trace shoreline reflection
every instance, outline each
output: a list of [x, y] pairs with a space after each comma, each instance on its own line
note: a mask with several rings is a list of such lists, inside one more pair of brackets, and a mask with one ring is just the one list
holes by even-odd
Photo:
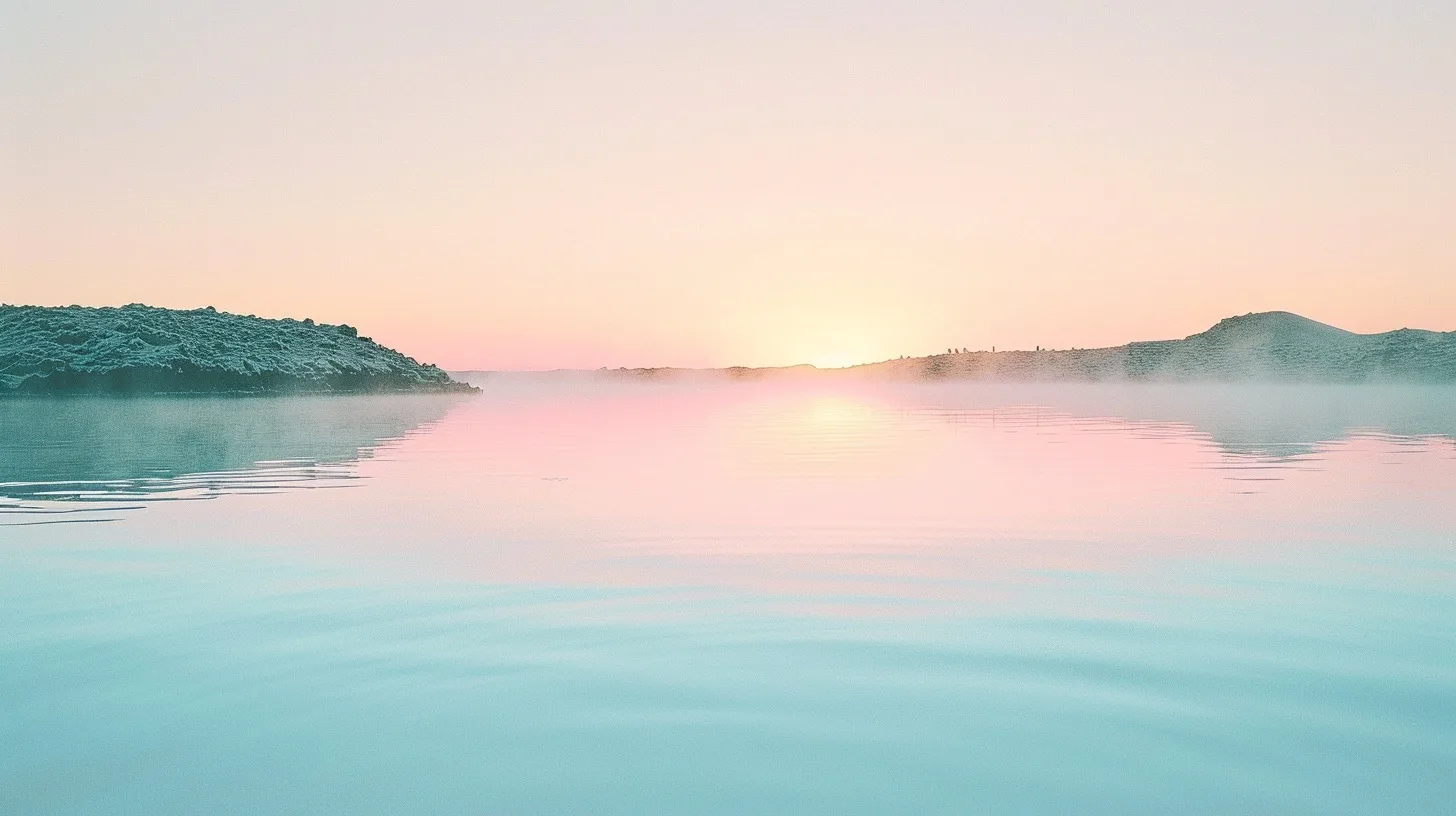
[[107, 398], [103, 397], [27, 398], [0, 400], [0, 525], [116, 520], [118, 512], [139, 509], [143, 503], [208, 499], [226, 495], [346, 486], [359, 478], [353, 465], [376, 454], [380, 447], [433, 426], [465, 398], [456, 396], [424, 395], [359, 396]]

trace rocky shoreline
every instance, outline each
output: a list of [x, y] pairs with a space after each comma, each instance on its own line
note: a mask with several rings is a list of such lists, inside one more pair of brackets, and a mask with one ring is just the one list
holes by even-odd
[[0, 396], [75, 394], [225, 394], [248, 395], [317, 393], [452, 393], [478, 390], [451, 378], [448, 373], [363, 337], [352, 326], [321, 324], [310, 320], [270, 319], [219, 312], [211, 307], [183, 311], [134, 304], [121, 307], [77, 307], [0, 306]]

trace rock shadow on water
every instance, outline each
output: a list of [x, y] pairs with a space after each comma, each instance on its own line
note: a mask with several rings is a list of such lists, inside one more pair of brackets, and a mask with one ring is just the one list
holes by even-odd
[[358, 478], [354, 465], [384, 445], [434, 425], [467, 396], [423, 394], [247, 397], [47, 397], [0, 399], [0, 525], [113, 520], [119, 510], [139, 508], [143, 502], [201, 499], [230, 494], [345, 485]]

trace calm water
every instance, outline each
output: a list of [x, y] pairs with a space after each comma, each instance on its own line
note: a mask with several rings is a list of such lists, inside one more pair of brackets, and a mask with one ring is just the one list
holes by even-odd
[[600, 383], [518, 377], [486, 380], [480, 397], [0, 401], [0, 814], [1055, 813], [1454, 813], [1456, 797], [1456, 389], [909, 386]]

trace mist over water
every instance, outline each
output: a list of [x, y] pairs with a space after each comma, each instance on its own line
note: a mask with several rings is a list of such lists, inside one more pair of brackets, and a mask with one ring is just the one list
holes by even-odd
[[[454, 395], [396, 395], [381, 399], [362, 396], [230, 397], [127, 397], [16, 398], [0, 400], [0, 495], [0, 514], [20, 515], [65, 509], [80, 513], [82, 507], [60, 508], [56, 502], [109, 504], [121, 501], [208, 498], [242, 490], [263, 490], [282, 483], [309, 484], [323, 478], [352, 478], [351, 464], [372, 455], [376, 446], [429, 428], [465, 397]], [[31, 508], [17, 503], [23, 499], [48, 502]]]
[[824, 382], [622, 382], [590, 377], [491, 376], [479, 396], [136, 401], [95, 399], [0, 401], [0, 813], [865, 813], [908, 812], [1450, 813], [1456, 801], [1456, 387], [923, 384]]

